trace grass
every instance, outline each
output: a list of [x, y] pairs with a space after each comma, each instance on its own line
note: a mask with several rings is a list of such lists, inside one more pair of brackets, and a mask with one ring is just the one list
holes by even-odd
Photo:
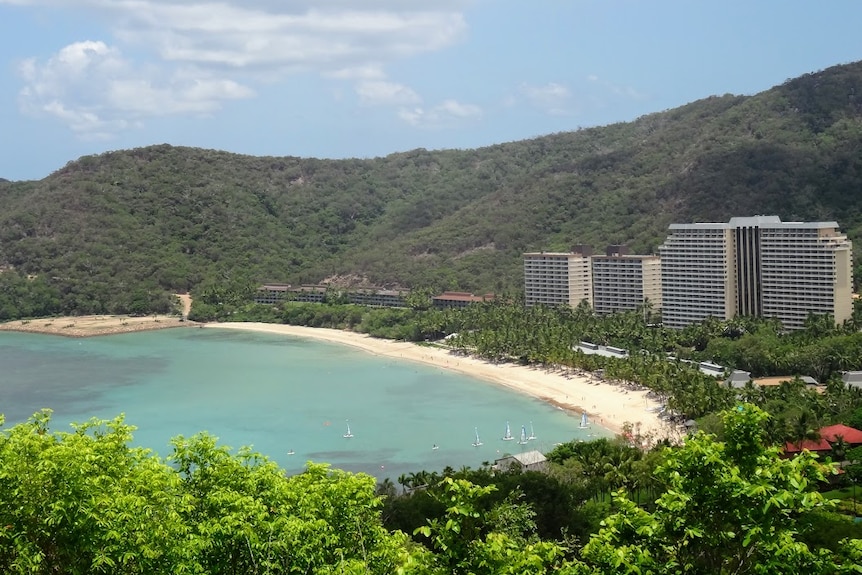
[[837, 501], [834, 511], [853, 517], [857, 517], [862, 510], [862, 487], [858, 486], [846, 486], [839, 489], [831, 490], [823, 493], [824, 497]]

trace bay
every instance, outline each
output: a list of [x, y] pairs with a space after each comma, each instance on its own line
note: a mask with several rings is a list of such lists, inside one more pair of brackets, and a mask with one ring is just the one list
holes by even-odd
[[[612, 435], [603, 428], [579, 429], [580, 419], [544, 402], [488, 382], [422, 364], [377, 356], [351, 347], [287, 336], [231, 330], [181, 328], [80, 339], [0, 331], [0, 412], [6, 416], [6, 427], [26, 420], [42, 408], [51, 408], [53, 430], [69, 430], [69, 424], [95, 418], [110, 419], [124, 413], [126, 422], [137, 427], [134, 442], [164, 456], [169, 455], [171, 437], [207, 431], [232, 449], [248, 445], [279, 463], [289, 473], [301, 472], [307, 461], [324, 462], [349, 471], [370, 473], [379, 479], [425, 470], [479, 466], [507, 454], [536, 449], [546, 453], [558, 442]], [[537, 439], [518, 445], [522, 428]], [[502, 440], [508, 422], [516, 440]], [[473, 447], [476, 429], [484, 445]], [[353, 437], [345, 438], [348, 424]]]

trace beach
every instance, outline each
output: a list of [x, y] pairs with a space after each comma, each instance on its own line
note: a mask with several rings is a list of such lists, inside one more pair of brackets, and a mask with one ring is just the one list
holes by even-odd
[[197, 324], [181, 320], [180, 316], [172, 315], [128, 316], [122, 315], [88, 315], [24, 320], [16, 320], [0, 324], [0, 331], [11, 331], [26, 332], [73, 337], [88, 337], [160, 329], [183, 327]]
[[630, 423], [648, 443], [664, 438], [679, 439], [679, 430], [658, 417], [656, 412], [657, 402], [647, 397], [647, 391], [630, 389], [599, 380], [591, 375], [547, 370], [532, 366], [524, 366], [508, 363], [495, 363], [453, 353], [441, 347], [374, 338], [364, 334], [340, 330], [265, 323], [239, 322], [200, 324], [207, 329], [229, 329], [253, 331], [313, 339], [356, 347], [373, 354], [426, 364], [498, 384], [550, 403], [562, 409], [578, 414], [586, 412], [592, 422], [618, 433], [622, 432], [624, 424]]
[[141, 317], [102, 315], [17, 320], [0, 324], [1, 331], [17, 331], [77, 337], [88, 337], [158, 329], [196, 326], [208, 329], [228, 329], [252, 331], [306, 338], [355, 347], [373, 354], [422, 363], [498, 384], [549, 403], [574, 414], [587, 413], [590, 421], [617, 433], [621, 433], [625, 424], [630, 424], [648, 443], [666, 438], [676, 441], [680, 436], [680, 431], [657, 416], [658, 403], [648, 397], [646, 390], [631, 389], [604, 381], [590, 373], [545, 369], [535, 366], [524, 366], [511, 363], [495, 363], [455, 353], [438, 346], [381, 339], [354, 332], [332, 329], [252, 322], [233, 322], [200, 324], [181, 320], [179, 316], [147, 316]]
[[96, 315], [72, 316], [18, 320], [0, 323], [0, 331], [15, 331], [74, 337], [89, 337], [150, 330], [191, 326], [197, 324], [186, 320], [191, 308], [192, 300], [188, 294], [175, 294], [178, 299], [182, 315], [154, 315], [140, 316], [100, 314]]

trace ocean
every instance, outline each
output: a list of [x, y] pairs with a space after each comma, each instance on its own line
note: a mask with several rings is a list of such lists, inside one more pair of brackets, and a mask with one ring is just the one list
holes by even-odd
[[[42, 408], [53, 409], [52, 430], [69, 430], [70, 423], [125, 414], [126, 423], [136, 426], [133, 443], [165, 456], [170, 453], [170, 438], [205, 431], [219, 438], [219, 443], [235, 449], [247, 445], [280, 464], [289, 473], [301, 472], [307, 461], [324, 462], [348, 471], [369, 473], [380, 480], [419, 471], [481, 466], [506, 454], [532, 450], [550, 451], [556, 443], [612, 434], [601, 428], [579, 429], [579, 417], [499, 385], [414, 362], [381, 357], [351, 347], [288, 336], [232, 330], [181, 328], [79, 339], [37, 334], [0, 332], [0, 413], [5, 414], [7, 427], [26, 420]], [[522, 429], [537, 438], [519, 445]], [[503, 441], [507, 423], [515, 440]], [[477, 430], [483, 445], [473, 447]]]

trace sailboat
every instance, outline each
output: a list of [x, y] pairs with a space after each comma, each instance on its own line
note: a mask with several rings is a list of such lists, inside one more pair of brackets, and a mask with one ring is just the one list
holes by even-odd
[[510, 441], [514, 439], [514, 438], [511, 433], [509, 422], [507, 420], [506, 424], [506, 428], [505, 435], [501, 438], [505, 441]]
[[518, 443], [522, 445], [527, 444], [528, 440], [526, 432], [526, 428], [523, 424], [522, 426], [521, 433]]
[[349, 424], [349, 421], [347, 421], [347, 430], [345, 434], [342, 436], [345, 438], [350, 438], [354, 437], [354, 436], [351, 431]]
[[529, 440], [533, 440], [537, 439], [537, 438], [534, 433], [532, 420], [530, 423], [530, 433], [529, 437], [526, 438]]
[[588, 418], [586, 412], [582, 412], [580, 427], [582, 429], [588, 428], [589, 427]]
[[471, 444], [476, 447], [483, 445], [483, 444], [480, 440], [478, 432], [478, 427], [474, 428], [475, 434], [475, 441]]

